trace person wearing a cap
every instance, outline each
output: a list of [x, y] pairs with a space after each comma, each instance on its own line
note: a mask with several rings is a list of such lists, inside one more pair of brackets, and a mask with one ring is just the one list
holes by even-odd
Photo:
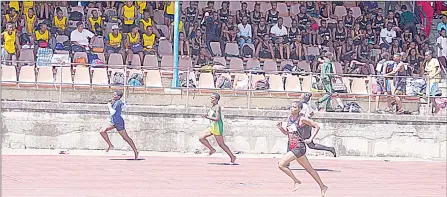
[[[107, 59], [109, 58], [110, 54], [114, 53], [118, 53], [122, 55], [123, 59], [124, 60], [126, 56], [125, 53], [125, 51], [123, 47], [123, 36], [121, 32], [120, 34], [120, 29], [118, 25], [113, 25], [112, 28], [112, 32], [107, 35], [105, 39], [106, 48], [105, 52], [106, 51], [105, 55]], [[117, 63], [120, 64], [122, 63]]]
[[396, 95], [394, 98], [396, 102], [397, 106], [397, 110], [396, 114], [403, 114], [403, 108], [401, 95], [405, 95], [406, 93], [406, 78], [403, 76], [407, 76], [407, 71], [406, 71], [404, 63], [401, 61], [402, 57], [400, 53], [395, 53], [397, 54], [394, 54], [393, 58], [396, 64], [395, 65], [393, 69], [390, 73], [383, 75], [384, 77], [395, 76], [394, 81], [395, 90], [394, 94]]
[[70, 39], [73, 45], [72, 47], [72, 51], [75, 52], [85, 52], [85, 51], [90, 49], [91, 48], [91, 44], [90, 44], [88, 39], [90, 38], [92, 43], [93, 43], [96, 37], [95, 36], [91, 31], [87, 30], [82, 22], [77, 22], [76, 24], [77, 28], [71, 32]]

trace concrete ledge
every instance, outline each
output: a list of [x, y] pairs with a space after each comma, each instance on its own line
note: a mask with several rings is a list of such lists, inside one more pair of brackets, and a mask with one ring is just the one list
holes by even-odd
[[[447, 118], [430, 116], [366, 114], [350, 113], [317, 113], [314, 119], [322, 126], [315, 142], [330, 146], [335, 146], [339, 155], [348, 156], [406, 157], [427, 158], [446, 158], [447, 150]], [[56, 149], [89, 150], [105, 149], [107, 147], [98, 133], [107, 123], [108, 115], [107, 108], [104, 104], [25, 102], [5, 101], [1, 103], [2, 109], [2, 147], [16, 149]], [[124, 113], [126, 128], [140, 150], [145, 151], [176, 152], [205, 152], [205, 148], [198, 141], [199, 134], [206, 129], [208, 122], [200, 116], [206, 112], [206, 108], [186, 108], [174, 106], [145, 106], [131, 105]], [[224, 108], [225, 120], [225, 140], [232, 150], [252, 154], [277, 154], [286, 152], [287, 137], [280, 133], [276, 127], [277, 121], [284, 121], [288, 115], [289, 111], [230, 109]], [[128, 150], [129, 148], [117, 133], [111, 132], [111, 139], [117, 150]], [[331, 154], [308, 149], [309, 155]], [[210, 138], [212, 144], [216, 145], [214, 139]]]

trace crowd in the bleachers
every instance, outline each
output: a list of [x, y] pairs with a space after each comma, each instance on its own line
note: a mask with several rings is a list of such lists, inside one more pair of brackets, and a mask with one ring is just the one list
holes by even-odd
[[[355, 2], [311, 2], [280, 2], [199, 1], [182, 1], [181, 8], [179, 45], [180, 67], [225, 68], [240, 70], [260, 70], [267, 72], [290, 70], [312, 72], [316, 73], [321, 71], [320, 57], [327, 52], [334, 53], [335, 69], [337, 74], [350, 74], [373, 75], [381, 73], [375, 67], [383, 59], [382, 55], [386, 52], [392, 55], [399, 54], [408, 65], [409, 75], [423, 76], [426, 65], [430, 59], [425, 57], [426, 52], [433, 51], [438, 58], [447, 57], [447, 42], [446, 31], [447, 25], [446, 4], [433, 3], [442, 20], [437, 26], [437, 32], [430, 32], [430, 27], [421, 27], [421, 17], [413, 12], [415, 4], [403, 2], [386, 2], [385, 9], [380, 8], [378, 2], [369, 1]], [[45, 57], [55, 54], [68, 54], [72, 62], [77, 63], [120, 65], [128, 65], [132, 68], [140, 68], [146, 66], [172, 67], [173, 43], [175, 2], [139, 1], [106, 1], [102, 2], [50, 1], [37, 2], [27, 1], [2, 1], [1, 6], [6, 12], [2, 17], [2, 59], [33, 61], [45, 61]], [[435, 43], [430, 44], [430, 34], [440, 35]], [[430, 25], [432, 20], [426, 13]], [[421, 7], [427, 6], [421, 3]]]

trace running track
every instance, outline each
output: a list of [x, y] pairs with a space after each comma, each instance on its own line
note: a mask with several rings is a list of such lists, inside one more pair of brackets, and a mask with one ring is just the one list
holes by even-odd
[[[3, 155], [2, 160], [2, 196], [11, 196], [15, 197], [26, 196], [65, 197], [71, 196], [112, 197], [118, 196], [127, 197], [139, 196], [144, 197], [162, 197], [167, 196], [184, 197], [283, 197], [296, 196], [307, 197], [319, 195], [319, 189], [310, 176], [294, 162], [291, 167], [302, 183], [301, 189], [294, 193], [290, 192], [293, 185], [291, 180], [276, 167], [278, 159], [270, 158], [266, 159], [258, 158], [238, 158], [237, 166], [223, 165], [228, 159], [222, 156], [210, 157], [177, 157], [141, 156], [142, 160], [132, 161], [123, 156], [36, 155], [32, 156], [22, 155]], [[328, 158], [324, 159], [309, 159], [329, 188], [327, 197], [447, 197], [446, 179], [446, 162], [418, 161], [398, 161], [366, 160], [360, 161]]]

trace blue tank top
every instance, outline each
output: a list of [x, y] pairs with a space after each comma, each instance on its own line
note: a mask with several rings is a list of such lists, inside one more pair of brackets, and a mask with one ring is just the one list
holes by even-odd
[[117, 123], [123, 121], [123, 119], [121, 115], [122, 111], [122, 106], [124, 105], [122, 101], [120, 100], [116, 100], [118, 101], [115, 101], [113, 105], [112, 104], [112, 108], [115, 110], [115, 114], [113, 114], [111, 118], [113, 123]]

